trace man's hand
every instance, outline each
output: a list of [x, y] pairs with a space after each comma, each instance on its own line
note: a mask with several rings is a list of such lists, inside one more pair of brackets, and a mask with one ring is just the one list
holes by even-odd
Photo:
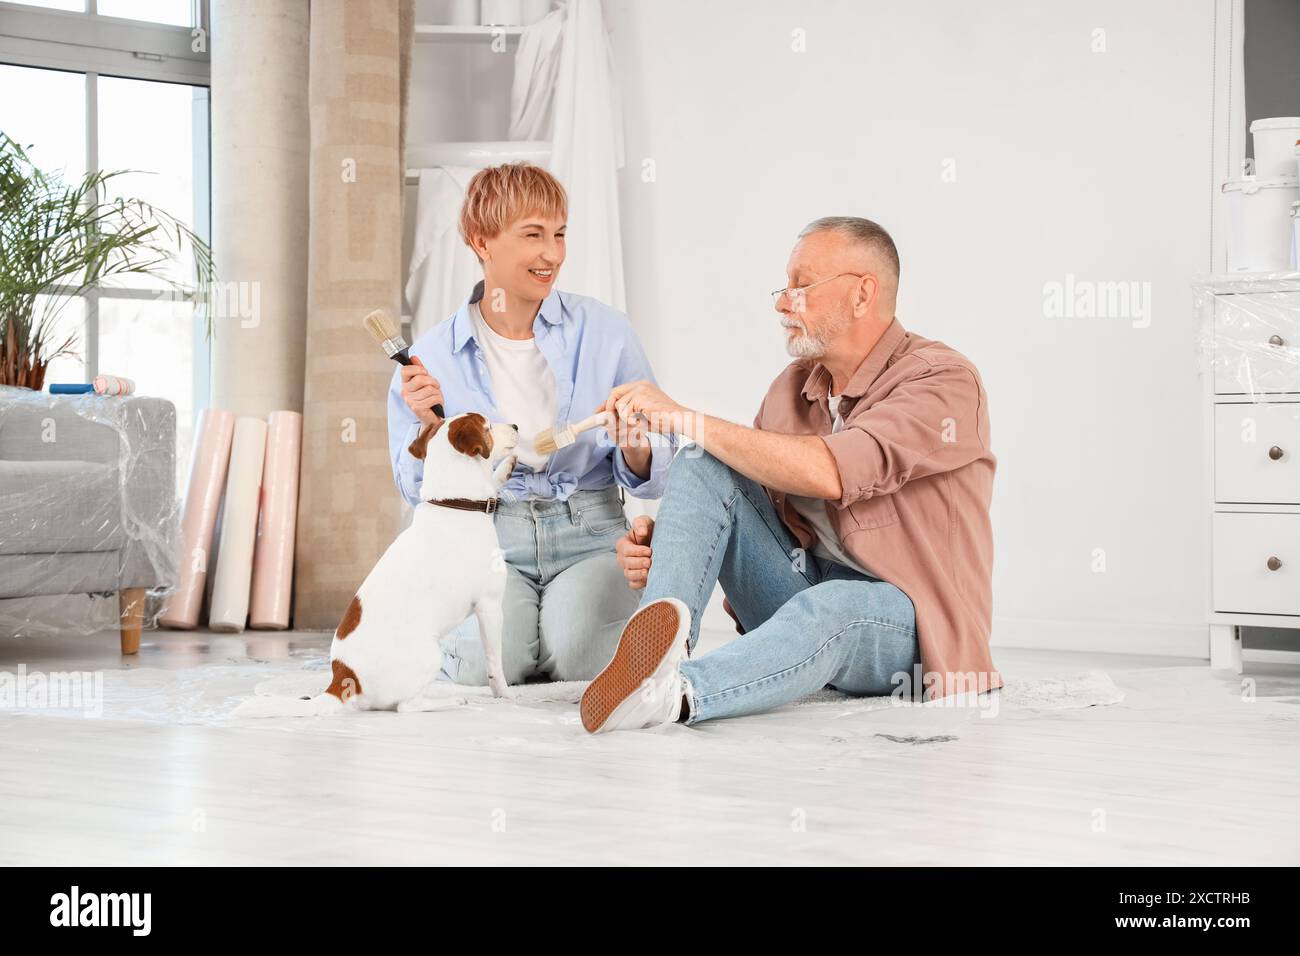
[[638, 516], [633, 520], [631, 530], [616, 543], [615, 551], [629, 587], [636, 591], [645, 588], [651, 563], [652, 550], [650, 546], [654, 523], [653, 519], [646, 516]]
[[431, 376], [419, 358], [411, 355], [412, 364], [399, 367], [402, 383], [401, 392], [402, 398], [422, 424], [432, 424], [441, 420], [432, 412], [432, 406], [443, 404], [443, 396], [438, 381]]
[[603, 408], [616, 412], [620, 419], [629, 420], [638, 414], [646, 419], [641, 425], [645, 431], [666, 434], [683, 431], [684, 424], [691, 412], [677, 403], [654, 384], [646, 380], [639, 380], [614, 387]]
[[823, 500], [838, 501], [844, 496], [837, 460], [821, 436], [786, 434], [738, 425], [682, 406], [649, 381], [643, 380], [618, 386], [612, 390], [605, 404], [626, 420], [639, 413], [650, 418], [645, 430], [661, 434], [673, 434], [692, 442], [730, 467], [769, 489]]

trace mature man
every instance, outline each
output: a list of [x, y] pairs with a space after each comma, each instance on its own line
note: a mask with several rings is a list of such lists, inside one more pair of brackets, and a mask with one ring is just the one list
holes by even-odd
[[[816, 220], [802, 231], [787, 264], [788, 287], [773, 294], [794, 361], [773, 381], [750, 429], [680, 406], [649, 381], [614, 388], [607, 403], [624, 420], [644, 414], [655, 431], [677, 433], [701, 446], [676, 455], [656, 522], [641, 518], [617, 550], [629, 585], [644, 589], [638, 610], [624, 628], [615, 656], [582, 695], [581, 716], [590, 733], [730, 717], [767, 710], [828, 685], [857, 696], [905, 692], [930, 699], [1002, 686], [990, 656], [992, 535], [988, 512], [994, 473], [986, 395], [974, 364], [951, 347], [904, 330], [895, 316], [900, 260], [887, 231], [864, 218], [833, 217]], [[710, 653], [689, 660], [714, 583], [720, 582], [743, 636]]]

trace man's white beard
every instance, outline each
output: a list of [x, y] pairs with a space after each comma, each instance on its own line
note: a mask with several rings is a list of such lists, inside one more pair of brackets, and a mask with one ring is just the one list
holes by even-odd
[[824, 356], [827, 350], [827, 345], [820, 336], [816, 336], [804, 331], [792, 336], [787, 337], [786, 347], [788, 354], [795, 358], [805, 358], [818, 359]]
[[786, 347], [788, 354], [795, 358], [821, 359], [828, 352], [831, 341], [848, 327], [850, 319], [838, 319], [830, 323], [820, 333], [813, 333], [808, 330], [807, 325], [797, 320], [783, 319], [783, 327], [787, 328], [794, 327], [800, 330], [797, 335], [787, 336]]

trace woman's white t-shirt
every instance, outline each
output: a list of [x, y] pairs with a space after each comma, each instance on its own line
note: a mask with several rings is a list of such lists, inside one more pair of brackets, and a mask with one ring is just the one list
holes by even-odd
[[503, 422], [518, 425], [520, 440], [515, 450], [519, 462], [538, 471], [545, 471], [548, 458], [535, 451], [533, 440], [538, 433], [555, 425], [557, 399], [555, 379], [534, 338], [519, 340], [509, 339], [494, 331], [482, 317], [481, 302], [469, 312], [474, 322], [476, 339], [481, 348], [491, 381], [497, 409]]

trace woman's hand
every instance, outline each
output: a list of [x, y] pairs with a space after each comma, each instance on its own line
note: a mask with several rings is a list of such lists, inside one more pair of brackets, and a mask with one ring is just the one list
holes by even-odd
[[654, 520], [646, 516], [637, 516], [632, 523], [631, 530], [615, 544], [615, 552], [629, 586], [633, 591], [645, 588], [652, 557], [650, 543], [653, 532]]
[[605, 427], [607, 434], [613, 443], [620, 448], [624, 461], [629, 469], [642, 480], [649, 479], [652, 460], [652, 451], [645, 427], [647, 421], [638, 415], [629, 420], [621, 418], [616, 410], [612, 410], [608, 402], [595, 408], [596, 413], [610, 411], [610, 417]]
[[398, 367], [402, 380], [401, 395], [408, 407], [423, 424], [433, 424], [441, 421], [432, 411], [432, 406], [443, 404], [443, 396], [438, 381], [431, 376], [419, 358], [411, 355], [412, 364]]
[[605, 428], [607, 434], [613, 443], [624, 450], [643, 449], [649, 450], [650, 444], [647, 434], [647, 420], [640, 416], [634, 416], [630, 419], [623, 418], [608, 402], [595, 408], [595, 413], [610, 412], [609, 418]]

